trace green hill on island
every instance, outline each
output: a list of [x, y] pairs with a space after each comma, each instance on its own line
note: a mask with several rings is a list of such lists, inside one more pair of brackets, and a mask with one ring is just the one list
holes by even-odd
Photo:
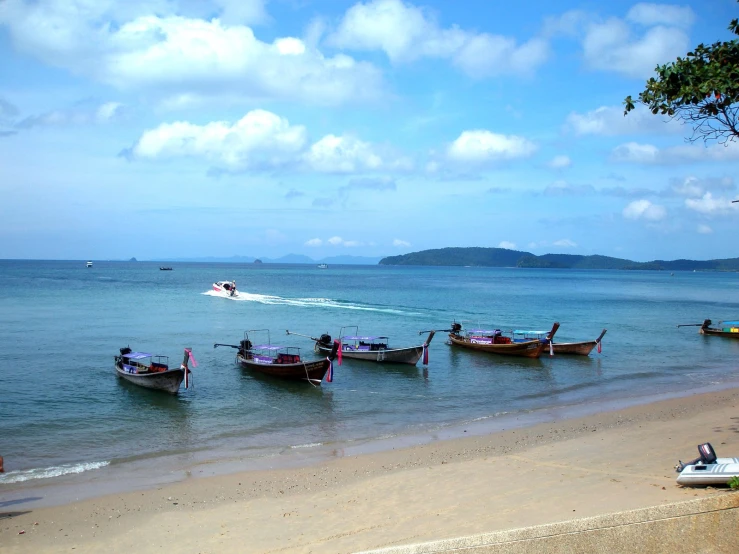
[[739, 258], [721, 259], [702, 261], [681, 259], [672, 261], [658, 260], [647, 262], [637, 262], [625, 259], [596, 255], [547, 254], [539, 256], [527, 252], [498, 248], [468, 247], [450, 247], [446, 248], [426, 250], [403, 255], [387, 257], [380, 260], [379, 265], [467, 266], [486, 267], [549, 268], [572, 269], [612, 269], [635, 270], [670, 270], [689, 271], [693, 270], [712, 271], [739, 271]]

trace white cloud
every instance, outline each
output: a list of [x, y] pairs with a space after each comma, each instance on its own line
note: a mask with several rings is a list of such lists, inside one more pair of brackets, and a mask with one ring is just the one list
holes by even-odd
[[380, 156], [375, 153], [371, 145], [354, 137], [338, 136], [331, 134], [324, 137], [312, 145], [304, 157], [305, 162], [315, 171], [329, 173], [350, 173], [360, 170], [376, 170], [383, 167], [383, 161]]
[[713, 229], [709, 226], [704, 224], [700, 224], [697, 228], [697, 232], [700, 234], [711, 234], [713, 233]]
[[666, 209], [662, 206], [653, 204], [649, 201], [645, 199], [642, 199], [631, 202], [623, 211], [623, 216], [628, 219], [632, 219], [637, 220], [641, 219], [649, 221], [660, 221], [666, 217]]
[[213, 0], [214, 3], [222, 9], [219, 19], [227, 23], [241, 24], [260, 23], [265, 22], [268, 18], [265, 8], [265, 0]]
[[711, 192], [706, 192], [700, 199], [689, 198], [685, 199], [685, 204], [687, 208], [706, 215], [721, 215], [736, 212], [739, 208], [739, 204], [732, 203], [731, 199], [723, 198], [725, 197], [714, 198]]
[[693, 23], [695, 19], [695, 15], [691, 8], [687, 6], [679, 6], [667, 4], [640, 3], [633, 6], [627, 14], [626, 18], [631, 21], [646, 26], [662, 24], [681, 27], [690, 27]]
[[563, 248], [575, 248], [578, 246], [577, 243], [569, 239], [561, 239], [554, 242], [553, 245], [556, 246]]
[[402, 63], [425, 57], [447, 59], [473, 78], [499, 74], [530, 73], [546, 61], [549, 54], [549, 44], [541, 38], [533, 38], [527, 42], [519, 43], [511, 37], [466, 31], [455, 25], [443, 29], [429, 11], [400, 0], [372, 0], [365, 3], [359, 2], [347, 10], [335, 32], [328, 39], [330, 44], [343, 48], [359, 50], [383, 50], [393, 63]]
[[339, 236], [334, 236], [325, 241], [329, 244], [336, 246], [351, 247], [355, 247], [362, 246], [362, 242], [351, 240], [345, 240]]
[[557, 155], [548, 162], [548, 167], [555, 169], [564, 169], [570, 167], [572, 163], [571, 159], [565, 155]]
[[392, 243], [394, 247], [410, 247], [411, 245], [412, 244], [404, 240], [399, 239], [395, 238]]
[[464, 162], [482, 163], [528, 157], [534, 153], [537, 148], [535, 144], [524, 137], [498, 134], [485, 130], [468, 130], [462, 132], [458, 138], [450, 144], [447, 150], [447, 157], [453, 161]]
[[99, 107], [96, 112], [96, 119], [101, 122], [106, 122], [110, 121], [116, 117], [120, 112], [123, 106], [120, 102], [107, 102]]
[[102, 104], [94, 104], [90, 102], [81, 102], [72, 108], [55, 110], [37, 115], [29, 116], [16, 123], [16, 128], [27, 129], [35, 127], [79, 125], [108, 123], [120, 117], [124, 110], [123, 104], [116, 102], [109, 102]]
[[630, 142], [618, 146], [611, 152], [611, 160], [618, 162], [645, 164], [669, 164], [673, 165], [703, 162], [722, 162], [739, 160], [739, 143], [731, 142], [725, 145], [715, 144], [707, 147], [701, 144], [676, 146], [662, 149], [650, 144], [641, 144], [634, 142]]
[[314, 239], [310, 239], [304, 243], [306, 245], [304, 246], [314, 247], [318, 247], [322, 245], [323, 241], [319, 238], [312, 238]]
[[[201, 158], [217, 166], [236, 171], [250, 169], [280, 168], [323, 173], [349, 173], [381, 170], [406, 170], [410, 167], [407, 159], [389, 154], [384, 157], [377, 153], [375, 146], [351, 136], [327, 135], [309, 146], [307, 129], [303, 126], [290, 124], [288, 120], [266, 110], [252, 110], [235, 123], [220, 121], [199, 125], [183, 121], [161, 124], [157, 128], [145, 131], [126, 154], [133, 159], [169, 159], [183, 157]], [[352, 182], [354, 187], [396, 188], [393, 180]]]
[[270, 42], [259, 40], [250, 27], [232, 22], [249, 20], [248, 11], [260, 6], [261, 2], [250, 2], [245, 11], [236, 0], [219, 0], [226, 13], [234, 14], [224, 19], [212, 18], [217, 9], [203, 4], [196, 16], [180, 15], [188, 10], [161, 0], [153, 6], [142, 2], [121, 3], [60, 0], [41, 0], [32, 3], [21, 0], [6, 0], [0, 7], [0, 25], [5, 25], [15, 48], [47, 63], [125, 90], [148, 90], [169, 98], [192, 99], [227, 96], [239, 98], [295, 100], [326, 105], [374, 100], [382, 94], [383, 85], [380, 71], [369, 63], [359, 62], [344, 54], [328, 57], [294, 37], [279, 37]]
[[599, 135], [610, 136], [632, 134], [652, 134], [683, 133], [685, 129], [678, 121], [661, 116], [652, 114], [646, 107], [639, 105], [625, 117], [623, 107], [611, 106], [603, 106], [583, 114], [573, 112], [568, 115], [565, 124], [565, 130], [570, 131], [579, 136], [588, 135]]
[[648, 29], [642, 36], [634, 37], [628, 23], [614, 17], [602, 23], [592, 23], [586, 27], [585, 37], [583, 41], [583, 54], [586, 63], [593, 69], [618, 72], [630, 77], [643, 78], [652, 74], [656, 65], [670, 61], [685, 54], [690, 46], [688, 36], [684, 30], [675, 27], [655, 26]]
[[695, 177], [690, 176], [681, 181], [683, 182], [672, 184], [671, 191], [680, 196], [695, 197], [699, 197], [704, 193], [704, 189], [699, 180]]
[[305, 128], [299, 125], [293, 126], [285, 119], [265, 110], [253, 110], [234, 124], [222, 121], [199, 125], [186, 122], [165, 123], [154, 129], [144, 132], [131, 150], [132, 157], [154, 159], [159, 158], [200, 157], [214, 163], [234, 169], [282, 166], [292, 161], [303, 149], [307, 140], [307, 134]]
[[514, 250], [516, 249], [516, 244], [512, 242], [506, 241], [502, 241], [498, 244], [498, 248], [500, 248]]
[[643, 164], [651, 164], [658, 163], [658, 159], [660, 151], [656, 146], [648, 144], [641, 144], [634, 142], [630, 142], [617, 146], [612, 152], [611, 158], [615, 161]]

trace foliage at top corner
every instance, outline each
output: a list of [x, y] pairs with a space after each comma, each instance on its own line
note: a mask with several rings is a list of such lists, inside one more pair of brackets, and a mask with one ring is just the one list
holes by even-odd
[[[727, 42], [716, 42], [708, 46], [700, 44], [692, 51], [670, 63], [656, 67], [656, 77], [651, 77], [635, 102], [630, 95], [624, 101], [624, 116], [634, 109], [637, 102], [646, 106], [652, 113], [679, 119], [693, 125], [693, 135], [687, 139], [692, 142], [701, 139], [705, 142], [712, 140], [725, 144], [739, 138], [739, 81], [739, 40], [735, 39]], [[739, 19], [733, 19], [728, 28], [734, 35], [739, 35]]]

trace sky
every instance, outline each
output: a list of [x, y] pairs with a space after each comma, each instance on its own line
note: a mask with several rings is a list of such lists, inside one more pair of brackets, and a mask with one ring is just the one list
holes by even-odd
[[598, 254], [636, 260], [737, 258], [738, 198], [739, 143], [721, 144], [688, 141], [691, 128], [639, 108], [624, 118], [622, 102], [627, 95], [638, 96], [657, 64], [673, 61], [698, 44], [734, 39], [726, 27], [739, 13], [736, 0], [671, 3], [559, 1], [245, 0], [0, 0], [0, 259], [163, 259], [212, 256], [278, 257], [295, 252], [316, 259], [338, 255], [388, 256], [441, 247], [503, 247], [534, 253]]

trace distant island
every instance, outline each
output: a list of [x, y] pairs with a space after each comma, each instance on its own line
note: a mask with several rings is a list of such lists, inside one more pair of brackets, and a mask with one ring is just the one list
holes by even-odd
[[629, 260], [598, 255], [547, 254], [538, 256], [528, 252], [497, 248], [469, 247], [451, 247], [439, 249], [432, 249], [401, 255], [382, 258], [378, 264], [383, 265], [442, 266], [508, 267], [525, 268], [595, 269], [694, 271], [739, 271], [739, 258], [721, 259], [702, 261], [681, 259], [672, 261], [658, 260], [647, 262], [637, 262]]

